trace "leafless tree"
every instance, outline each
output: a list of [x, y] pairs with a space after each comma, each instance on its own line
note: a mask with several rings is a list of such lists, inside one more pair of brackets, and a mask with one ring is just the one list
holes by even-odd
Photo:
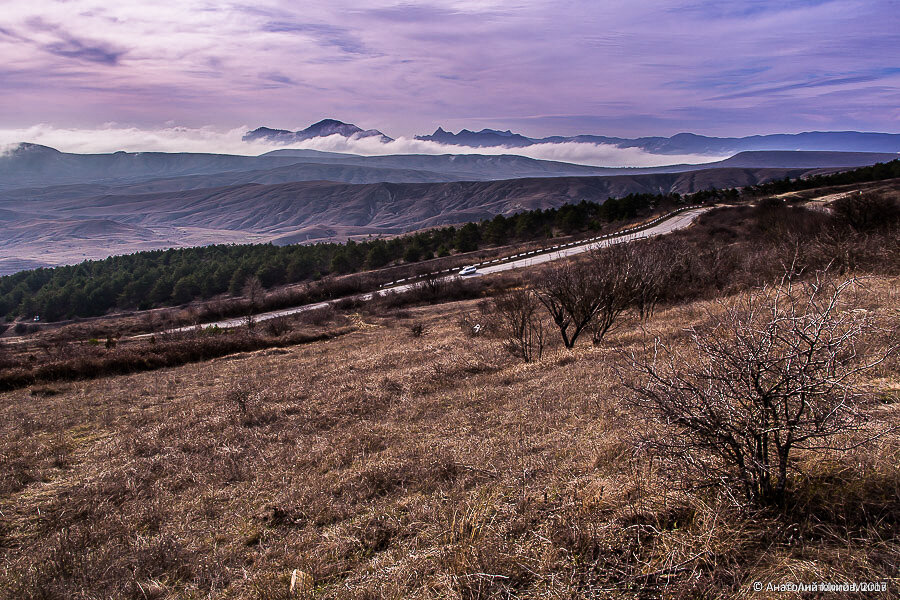
[[634, 245], [634, 270], [636, 275], [633, 279], [633, 302], [641, 320], [644, 321], [651, 317], [660, 299], [664, 293], [672, 278], [673, 264], [680, 251], [677, 245], [663, 240], [654, 240]]
[[537, 298], [547, 310], [559, 330], [566, 348], [572, 348], [581, 332], [585, 330], [594, 318], [600, 305], [600, 298], [596, 295], [595, 274], [589, 262], [568, 262], [554, 266], [540, 279], [536, 288]]
[[641, 413], [667, 429], [650, 441], [680, 468], [693, 467], [701, 482], [735, 482], [749, 501], [759, 504], [777, 504], [783, 501], [796, 450], [838, 448], [847, 443], [845, 434], [866, 424], [859, 403], [858, 376], [896, 351], [896, 347], [877, 357], [863, 357], [861, 337], [875, 328], [872, 320], [863, 313], [848, 309], [844, 299], [856, 284], [854, 279], [838, 283], [822, 277], [802, 285], [785, 280], [781, 285], [760, 290], [739, 303], [721, 306], [723, 313], [712, 328], [691, 330], [692, 350], [679, 352], [657, 340], [650, 359], [628, 357], [638, 376], [622, 374], [632, 401]]
[[591, 251], [592, 292], [597, 304], [596, 314], [591, 328], [593, 344], [599, 344], [625, 310], [635, 303], [641, 274], [639, 261], [642, 251], [634, 244], [621, 244]]
[[547, 309], [561, 333], [565, 346], [571, 349], [583, 329], [590, 328], [594, 344], [599, 344], [625, 311], [634, 305], [644, 319], [649, 316], [663, 291], [667, 274], [663, 253], [646, 244], [629, 243], [600, 248], [592, 251], [587, 259], [553, 268], [540, 281], [537, 287], [538, 299]]
[[544, 345], [544, 337], [543, 324], [538, 313], [539, 302], [534, 292], [520, 287], [505, 292], [493, 298], [492, 305], [495, 327], [504, 340], [506, 348], [514, 355], [522, 359], [526, 362], [541, 358]]
[[447, 287], [447, 281], [433, 273], [430, 273], [413, 287], [418, 296], [423, 299], [430, 302], [435, 302], [441, 298]]
[[254, 275], [248, 278], [245, 283], [243, 289], [243, 295], [247, 298], [250, 303], [250, 307], [251, 311], [258, 309], [260, 306], [264, 297], [265, 291], [258, 277]]
[[245, 283], [243, 289], [243, 294], [247, 299], [249, 303], [247, 309], [248, 311], [245, 317], [245, 323], [248, 330], [253, 330], [255, 327], [254, 313], [261, 307], [265, 291], [258, 277], [254, 275], [248, 278]]

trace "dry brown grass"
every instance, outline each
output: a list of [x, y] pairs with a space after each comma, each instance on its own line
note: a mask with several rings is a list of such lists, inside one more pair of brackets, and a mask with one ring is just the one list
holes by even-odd
[[[0, 394], [0, 598], [286, 598], [294, 569], [313, 576], [315, 598], [706, 598], [755, 597], [747, 587], [755, 580], [888, 580], [888, 597], [898, 596], [900, 438], [896, 433], [850, 455], [803, 457], [804, 476], [794, 480], [793, 508], [784, 514], [751, 512], [734, 505], [724, 493], [681, 491], [633, 446], [630, 433], [636, 421], [619, 399], [623, 391], [613, 369], [619, 349], [641, 350], [651, 335], [631, 316], [598, 347], [583, 342], [570, 352], [555, 341], [538, 362], [520, 363], [487, 336], [468, 337], [457, 322], [481, 319], [475, 301], [410, 309], [390, 315], [355, 314], [353, 334], [306, 345], [234, 354], [209, 361], [143, 373], [45, 385]], [[658, 311], [645, 327], [673, 344], [686, 343], [685, 326], [709, 319], [713, 302], [696, 302]], [[872, 375], [873, 410], [881, 422], [900, 423], [900, 364], [893, 358]], [[900, 278], [870, 279], [857, 304], [883, 321], [896, 323]], [[421, 324], [421, 335], [410, 335], [412, 323]]]

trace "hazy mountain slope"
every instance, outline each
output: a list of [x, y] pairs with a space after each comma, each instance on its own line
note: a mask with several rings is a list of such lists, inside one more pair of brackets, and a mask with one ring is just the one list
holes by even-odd
[[43, 188], [29, 188], [0, 191], [0, 200], [17, 200], [26, 201], [43, 200], [48, 198], [69, 199], [87, 198], [103, 195], [133, 195], [164, 192], [172, 192], [239, 185], [251, 183], [274, 184], [301, 181], [329, 181], [359, 184], [389, 181], [402, 183], [423, 182], [445, 182], [458, 180], [453, 177], [426, 171], [374, 168], [354, 165], [306, 164], [302, 163], [268, 170], [242, 171], [149, 180], [131, 184], [81, 184]]
[[555, 177], [567, 175], [604, 175], [627, 172], [645, 171], [639, 168], [621, 168], [597, 167], [554, 161], [540, 160], [512, 154], [497, 155], [459, 154], [430, 155], [424, 154], [364, 156], [349, 154], [338, 155], [334, 153], [325, 153], [321, 156], [313, 155], [307, 150], [282, 149], [270, 152], [261, 156], [288, 157], [302, 157], [304, 162], [314, 162], [350, 164], [380, 168], [423, 170], [451, 175], [462, 180], [472, 179], [489, 180], [508, 179], [522, 177]]
[[[44, 195], [48, 193], [22, 189], [90, 184], [96, 186], [93, 190], [73, 187], [56, 191], [81, 197], [87, 194], [100, 194], [119, 186], [128, 186], [141, 182], [189, 177], [194, 180], [157, 182], [156, 190], [191, 189], [248, 183], [279, 183], [291, 181], [329, 180], [353, 183], [367, 183], [383, 181], [406, 182], [440, 182], [445, 181], [503, 179], [522, 177], [606, 174], [630, 171], [537, 160], [513, 155], [495, 156], [465, 155], [396, 155], [365, 157], [356, 155], [297, 150], [274, 151], [257, 157], [226, 155], [179, 153], [148, 153], [72, 154], [33, 144], [21, 144], [18, 148], [0, 157], [0, 192], [18, 191], [15, 196], [21, 198]], [[136, 191], [154, 191], [150, 188]]]
[[317, 225], [380, 228], [395, 230], [478, 219], [519, 210], [555, 206], [584, 199], [597, 201], [634, 192], [647, 193], [688, 192], [715, 187], [743, 186], [803, 174], [803, 170], [753, 169], [717, 169], [685, 173], [596, 177], [534, 178], [485, 182], [344, 184], [329, 182], [300, 182], [271, 185], [252, 184], [211, 189], [137, 195], [107, 195], [94, 198], [40, 204], [40, 211], [58, 217], [103, 218], [149, 227], [158, 226], [195, 227], [261, 232], [280, 232], [299, 227]]
[[76, 154], [64, 153], [49, 147], [30, 144], [20, 144], [17, 148], [0, 156], [0, 190], [74, 183], [122, 182], [132, 182], [156, 178], [273, 168], [300, 162], [297, 158], [285, 156], [269, 156], [259, 157], [211, 154], [144, 152], [134, 153], [118, 152], [110, 154]]
[[870, 153], [796, 152], [764, 152], [742, 153], [723, 161], [699, 165], [676, 165], [646, 168], [607, 168], [533, 159], [515, 155], [401, 155], [367, 156], [288, 149], [271, 152], [258, 157], [207, 154], [125, 153], [84, 155], [63, 153], [47, 147], [24, 144], [11, 153], [0, 157], [0, 201], [45, 199], [83, 198], [105, 194], [134, 194], [188, 190], [254, 183], [269, 184], [321, 180], [351, 183], [395, 182], [400, 183], [499, 180], [519, 178], [680, 172], [716, 167], [787, 168], [816, 167], [853, 167], [891, 160], [895, 155]]
[[895, 153], [900, 152], [900, 134], [872, 133], [850, 131], [838, 132], [807, 132], [796, 134], [759, 135], [737, 138], [722, 138], [705, 136], [689, 133], [680, 133], [670, 137], [643, 137], [634, 139], [593, 135], [553, 136], [542, 138], [529, 138], [509, 131], [503, 132], [487, 129], [477, 132], [464, 129], [454, 134], [439, 128], [432, 135], [416, 136], [418, 140], [435, 141], [443, 144], [476, 147], [523, 147], [535, 144], [577, 142], [615, 145], [622, 148], [638, 148], [654, 154], [685, 154], [718, 155], [757, 150], [792, 150], [858, 152], [878, 152]]
[[597, 167], [533, 159], [516, 155], [502, 155], [496, 156], [475, 154], [445, 155], [406, 155], [362, 156], [347, 154], [326, 153], [322, 156], [309, 153], [315, 151], [286, 149], [270, 152], [263, 156], [301, 156], [305, 162], [311, 162], [351, 164], [376, 168], [418, 169], [450, 175], [462, 179], [489, 179], [493, 180], [523, 177], [582, 175], [607, 175], [681, 172], [722, 167], [731, 168], [819, 168], [864, 166], [896, 159], [898, 155], [886, 153], [815, 151], [755, 151], [741, 152], [727, 159], [701, 164], [678, 164], [656, 167]]
[[725, 160], [707, 165], [711, 167], [766, 168], [858, 167], [871, 165], [880, 162], [888, 162], [898, 158], [898, 154], [863, 152], [797, 151], [745, 151]]
[[272, 184], [249, 184], [203, 189], [134, 194], [113, 193], [83, 198], [85, 186], [65, 186], [52, 193], [30, 197], [25, 214], [20, 200], [0, 198], [0, 273], [41, 265], [67, 264], [145, 249], [225, 243], [275, 242], [290, 243], [345, 239], [349, 236], [403, 232], [429, 226], [466, 222], [529, 209], [550, 207], [584, 200], [603, 201], [609, 197], [638, 193], [691, 192], [707, 188], [742, 186], [789, 177], [798, 177], [815, 169], [755, 169], [723, 168], [677, 173], [638, 174], [597, 177], [530, 178], [494, 181], [469, 181], [438, 183], [375, 183], [359, 185], [321, 181]]

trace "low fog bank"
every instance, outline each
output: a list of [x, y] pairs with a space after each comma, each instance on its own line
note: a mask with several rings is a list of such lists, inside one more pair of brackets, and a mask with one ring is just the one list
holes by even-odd
[[347, 138], [337, 135], [286, 145], [264, 141], [244, 142], [241, 138], [250, 127], [245, 126], [224, 130], [209, 127], [195, 128], [168, 126], [156, 129], [145, 129], [109, 124], [96, 129], [60, 128], [43, 123], [26, 128], [0, 130], [0, 154], [7, 152], [22, 142], [45, 145], [64, 152], [79, 153], [106, 153], [122, 150], [132, 152], [188, 152], [251, 155], [257, 155], [277, 149], [293, 148], [357, 154], [367, 156], [395, 154], [467, 154], [495, 155], [512, 154], [538, 159], [604, 167], [648, 167], [687, 163], [701, 164], [723, 159], [727, 156], [653, 154], [636, 148], [621, 148], [611, 145], [569, 142], [557, 144], [538, 144], [524, 148], [479, 148], [451, 145], [402, 137], [385, 144], [376, 138]]

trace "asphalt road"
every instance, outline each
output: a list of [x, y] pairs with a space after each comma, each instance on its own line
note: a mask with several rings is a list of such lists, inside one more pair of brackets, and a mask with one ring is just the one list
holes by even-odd
[[[476, 273], [466, 277], [473, 277], [529, 267], [587, 252], [596, 248], [667, 234], [690, 225], [694, 220], [709, 208], [695, 208], [675, 215], [647, 229], [567, 247], [551, 252], [526, 257], [497, 263], [479, 267]], [[253, 315], [254, 321], [258, 322], [326, 307], [338, 300], [320, 302]], [[367, 302], [377, 295], [403, 292], [414, 288], [418, 282], [410, 282], [397, 285], [377, 291], [349, 297]], [[246, 318], [241, 317], [206, 323], [199, 326], [204, 327], [232, 328], [246, 324]], [[194, 325], [175, 329], [168, 332], [188, 331], [198, 327]], [[454, 273], [440, 278], [447, 280], [460, 277]], [[148, 337], [150, 334], [135, 337]]]
[[667, 234], [690, 225], [706, 208], [696, 208], [676, 215], [650, 228], [643, 230], [580, 245], [573, 246], [556, 251], [500, 264], [483, 267], [479, 267], [478, 273], [484, 275], [508, 270], [533, 266], [586, 252], [590, 250], [615, 244]]
[[[466, 277], [475, 277], [530, 267], [611, 245], [664, 235], [688, 226], [708, 208], [695, 208], [678, 214], [647, 229], [612, 237], [597, 241], [572, 246], [551, 252], [479, 267], [477, 272]], [[338, 300], [329, 300], [324, 302], [319, 302], [253, 315], [253, 321], [258, 322], [326, 307]], [[419, 282], [413, 282], [393, 286], [385, 289], [349, 297], [355, 300], [369, 301], [376, 296], [405, 292], [414, 288]], [[245, 316], [208, 323], [204, 323], [199, 327], [218, 327], [222, 329], [244, 325], [248, 322]], [[168, 330], [170, 334], [195, 329], [197, 325]], [[440, 278], [449, 280], [460, 276], [454, 273]], [[135, 337], [148, 337], [150, 333]]]

